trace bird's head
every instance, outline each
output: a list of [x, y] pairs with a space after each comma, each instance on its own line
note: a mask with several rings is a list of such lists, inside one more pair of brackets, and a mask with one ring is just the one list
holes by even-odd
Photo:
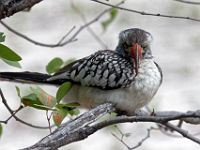
[[145, 31], [141, 29], [136, 28], [132, 28], [122, 31], [119, 35], [119, 42], [117, 47], [116, 50], [117, 51], [121, 54], [126, 57], [132, 58], [133, 60], [134, 61], [136, 74], [138, 73], [139, 64], [142, 59], [148, 59], [153, 57], [151, 51], [150, 46], [152, 39], [152, 35], [148, 32]]

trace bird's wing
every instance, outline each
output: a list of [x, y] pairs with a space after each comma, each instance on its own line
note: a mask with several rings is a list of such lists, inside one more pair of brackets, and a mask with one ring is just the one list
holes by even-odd
[[122, 87], [126, 87], [130, 85], [130, 84], [134, 79], [135, 74], [134, 71], [132, 64], [125, 58], [117, 53], [118, 52], [107, 50], [103, 50], [105, 51], [99, 51], [89, 56], [82, 59], [76, 61], [66, 66], [50, 78], [47, 80], [51, 81], [61, 79], [65, 79], [70, 80], [74, 82], [79, 83], [84, 86], [88, 86], [97, 87], [103, 89], [114, 89]]

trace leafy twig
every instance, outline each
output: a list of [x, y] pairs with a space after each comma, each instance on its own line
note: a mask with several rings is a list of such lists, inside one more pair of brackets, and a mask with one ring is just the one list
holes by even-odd
[[8, 119], [9, 121], [11, 117], [15, 118], [15, 120], [30, 127], [36, 128], [39, 129], [49, 129], [49, 127], [46, 127], [34, 125], [26, 122], [16, 116], [15, 114], [21, 110], [21, 108], [17, 111], [13, 111], [9, 106], [7, 103], [7, 102], [1, 89], [0, 87], [0, 94], [2, 101], [2, 102], [10, 113], [12, 115], [5, 121], [1, 121], [1, 122], [6, 124]]

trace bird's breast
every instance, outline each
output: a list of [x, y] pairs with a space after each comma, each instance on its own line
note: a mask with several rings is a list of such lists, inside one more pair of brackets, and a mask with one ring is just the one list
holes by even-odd
[[135, 101], [135, 109], [140, 108], [147, 104], [153, 97], [156, 93], [162, 81], [162, 73], [159, 71], [161, 71], [154, 62], [154, 61], [150, 59], [145, 59], [147, 60], [143, 60], [140, 65], [139, 72], [129, 89], [130, 93], [132, 92], [132, 94], [130, 94], [131, 98], [131, 99]]

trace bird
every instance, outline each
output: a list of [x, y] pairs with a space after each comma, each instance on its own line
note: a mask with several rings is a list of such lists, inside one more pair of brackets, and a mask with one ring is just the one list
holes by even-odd
[[17, 82], [26, 82], [33, 83], [50, 84], [58, 86], [67, 81], [74, 83], [72, 87], [66, 96], [64, 101], [71, 102], [77, 102], [84, 108], [92, 108], [104, 103], [109, 102], [114, 104], [117, 110], [124, 112], [128, 115], [133, 113], [149, 103], [157, 92], [162, 82], [163, 78], [162, 71], [158, 64], [154, 61], [151, 49], [151, 45], [153, 38], [151, 34], [143, 29], [135, 28], [130, 28], [119, 32], [119, 40], [115, 50], [101, 50], [71, 63], [61, 69], [53, 75], [44, 74], [35, 72], [0, 72], [0, 80], [11, 80]]

